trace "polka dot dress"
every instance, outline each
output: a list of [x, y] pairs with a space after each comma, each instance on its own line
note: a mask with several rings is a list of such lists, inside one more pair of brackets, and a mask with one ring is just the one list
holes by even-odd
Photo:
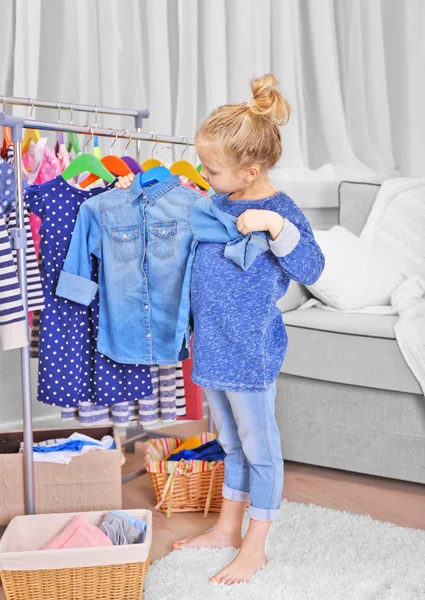
[[89, 308], [56, 296], [55, 291], [69, 245], [79, 207], [83, 201], [110, 188], [100, 188], [89, 191], [74, 188], [59, 176], [49, 182], [29, 187], [25, 193], [25, 200], [30, 210], [42, 219], [41, 227], [42, 281], [46, 306], [41, 315], [40, 330], [38, 400], [44, 403], [64, 407], [78, 406], [80, 402], [94, 402], [100, 405], [112, 405], [119, 402], [140, 400], [151, 393], [150, 366], [118, 364], [96, 351], [96, 342], [99, 305], [98, 294]]

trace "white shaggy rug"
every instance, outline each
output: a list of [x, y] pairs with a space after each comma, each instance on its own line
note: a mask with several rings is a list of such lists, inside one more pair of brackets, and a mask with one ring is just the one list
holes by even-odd
[[[272, 525], [267, 545], [268, 565], [255, 575], [249, 583], [230, 586], [212, 583], [208, 579], [232, 560], [236, 554], [235, 549], [186, 549], [175, 551], [152, 564], [146, 577], [144, 600], [215, 600], [230, 599], [255, 600], [425, 600], [425, 531], [401, 527], [377, 521], [368, 516], [361, 516], [320, 507], [284, 501], [281, 510], [281, 519]], [[249, 523], [245, 515], [244, 530]]]

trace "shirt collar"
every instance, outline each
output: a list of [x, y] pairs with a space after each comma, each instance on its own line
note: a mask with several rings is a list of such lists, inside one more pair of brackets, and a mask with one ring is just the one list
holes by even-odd
[[135, 178], [130, 189], [131, 198], [132, 200], [139, 196], [143, 193], [147, 196], [149, 203], [153, 205], [158, 198], [162, 196], [175, 187], [180, 184], [180, 179], [178, 175], [173, 175], [163, 181], [144, 187], [141, 186], [140, 179], [142, 174], [138, 173]]

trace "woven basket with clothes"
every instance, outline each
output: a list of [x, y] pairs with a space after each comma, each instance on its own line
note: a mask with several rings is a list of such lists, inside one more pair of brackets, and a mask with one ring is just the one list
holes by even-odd
[[[157, 439], [149, 439], [145, 446], [145, 464], [151, 478], [157, 501], [155, 509], [170, 516], [172, 512], [204, 512], [205, 517], [211, 512], [220, 512], [222, 504], [222, 489], [224, 481], [224, 462], [220, 460], [182, 460], [178, 461], [166, 460], [169, 455], [185, 441], [180, 438], [161, 438]], [[198, 436], [200, 446], [217, 438], [213, 433], [203, 433]]]

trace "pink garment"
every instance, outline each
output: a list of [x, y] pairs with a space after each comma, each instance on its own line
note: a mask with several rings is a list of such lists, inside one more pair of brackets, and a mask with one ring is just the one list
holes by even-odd
[[60, 165], [61, 172], [62, 174], [69, 165], [70, 165], [71, 161], [69, 152], [68, 152], [65, 144], [61, 143], [58, 150], [57, 155]]
[[[40, 138], [36, 144], [32, 140], [23, 156], [23, 163], [27, 173], [25, 175], [29, 184], [40, 184], [51, 180], [62, 172], [60, 161], [50, 149], [47, 145], [47, 138]], [[30, 218], [30, 223], [36, 254], [38, 258], [40, 245], [40, 234], [41, 218], [31, 213]]]
[[180, 177], [180, 182], [183, 186], [194, 190], [206, 196], [209, 196], [208, 192], [207, 192], [201, 188], [196, 184], [190, 180], [186, 178]]
[[27, 179], [29, 184], [41, 184], [51, 180], [57, 176], [62, 172], [61, 163], [52, 150], [47, 145], [47, 138], [42, 138], [35, 144], [32, 140], [23, 156], [23, 161], [27, 174]]
[[112, 542], [99, 528], [91, 524], [85, 516], [80, 515], [73, 518], [71, 522], [63, 529], [63, 531], [42, 547], [42, 550], [81, 548], [86, 548], [108, 546], [113, 546]]

